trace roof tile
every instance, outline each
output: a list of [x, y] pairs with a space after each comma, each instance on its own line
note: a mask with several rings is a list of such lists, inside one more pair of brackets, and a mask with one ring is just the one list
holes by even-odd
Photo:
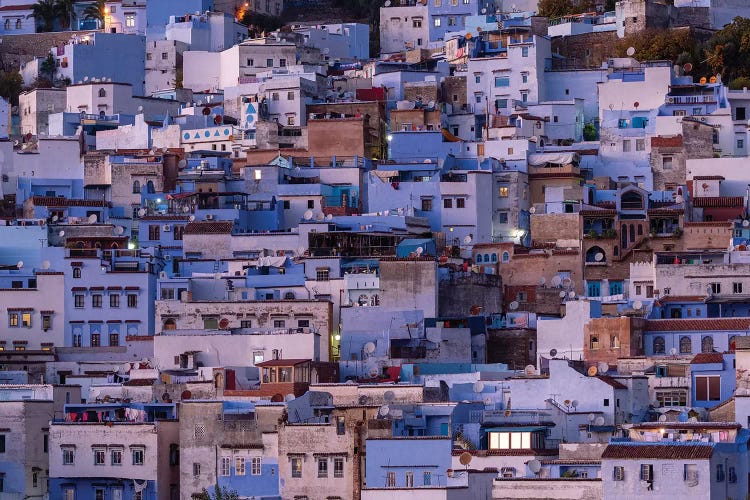
[[750, 329], [750, 318], [708, 318], [704, 319], [675, 319], [647, 320], [644, 331], [741, 331]]
[[674, 460], [697, 459], [710, 459], [713, 452], [713, 446], [709, 444], [678, 444], [674, 443], [664, 444], [626, 444], [614, 443], [607, 446], [602, 455], [602, 459], [657, 459]]

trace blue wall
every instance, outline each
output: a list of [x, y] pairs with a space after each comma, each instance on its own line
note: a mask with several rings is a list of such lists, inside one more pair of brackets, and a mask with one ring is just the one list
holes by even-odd
[[[75, 488], [75, 499], [88, 500], [93, 500], [95, 497], [95, 489], [105, 489], [105, 499], [112, 499], [114, 490], [119, 488], [123, 490], [122, 497], [123, 500], [132, 500], [134, 496], [133, 482], [131, 479], [109, 478], [49, 478], [49, 496], [50, 500], [65, 500], [64, 491], [66, 489]], [[148, 485], [143, 492], [142, 500], [157, 500], [157, 486], [155, 481], [148, 481]]]
[[[413, 487], [446, 485], [446, 471], [451, 468], [452, 458], [452, 442], [450, 438], [422, 439], [417, 440], [405, 438], [403, 439], [367, 439], [366, 479], [368, 487], [386, 487], [387, 476], [389, 472], [395, 473], [395, 487], [406, 487], [406, 473], [411, 472], [414, 478]], [[430, 485], [424, 485], [425, 472], [430, 473]]]
[[[92, 78], [110, 77], [114, 83], [131, 83], [134, 97], [144, 95], [146, 40], [144, 36], [135, 35], [104, 33], [93, 34], [94, 44], [78, 44], [73, 46], [73, 82], [82, 81], [86, 76]], [[149, 4], [156, 4], [169, 3], [162, 0], [158, 2], [149, 2]]]

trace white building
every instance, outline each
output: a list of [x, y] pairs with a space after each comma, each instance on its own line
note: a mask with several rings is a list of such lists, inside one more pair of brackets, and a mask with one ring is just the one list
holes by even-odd
[[236, 21], [234, 17], [223, 12], [206, 12], [198, 15], [188, 14], [184, 16], [170, 16], [170, 20], [165, 29], [166, 41], [178, 41], [188, 45], [186, 50], [199, 51], [220, 52], [244, 41], [248, 36], [248, 27]]
[[147, 41], [147, 47], [145, 69], [145, 94], [150, 95], [156, 91], [174, 88], [178, 83], [178, 72], [182, 67], [182, 53], [188, 49], [187, 43], [175, 40], [159, 40], [157, 41]]
[[19, 96], [19, 112], [21, 123], [21, 133], [25, 134], [29, 133], [33, 135], [49, 135], [49, 115], [64, 111], [66, 106], [66, 90], [57, 88], [43, 89], [38, 88], [23, 92]]

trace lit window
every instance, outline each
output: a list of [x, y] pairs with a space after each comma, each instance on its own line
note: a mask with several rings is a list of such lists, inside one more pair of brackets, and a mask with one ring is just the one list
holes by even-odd
[[245, 457], [235, 457], [235, 474], [239, 476], [244, 476], [246, 473], [246, 464]]

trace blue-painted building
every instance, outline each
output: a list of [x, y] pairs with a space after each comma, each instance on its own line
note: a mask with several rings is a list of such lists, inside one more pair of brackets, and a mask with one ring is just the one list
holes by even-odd
[[647, 356], [654, 356], [671, 354], [694, 355], [701, 353], [726, 352], [732, 349], [734, 337], [747, 335], [750, 328], [750, 318], [715, 318], [647, 320], [643, 333], [644, 337], [644, 351]]
[[710, 408], [723, 403], [734, 395], [736, 385], [735, 364], [735, 353], [702, 353], [696, 355], [692, 360], [690, 366], [691, 373], [692, 401], [692, 406]]
[[367, 439], [367, 453], [366, 468], [367, 486], [374, 488], [412, 488], [446, 486], [446, 471], [451, 468], [452, 452], [452, 440], [448, 437], [416, 437], [394, 438], [388, 439]]

